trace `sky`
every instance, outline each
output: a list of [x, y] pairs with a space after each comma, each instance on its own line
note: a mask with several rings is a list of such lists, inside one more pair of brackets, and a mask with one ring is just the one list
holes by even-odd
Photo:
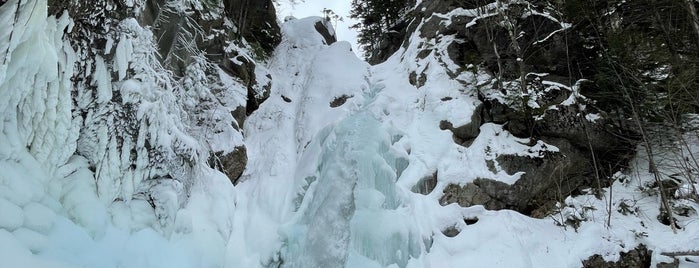
[[357, 43], [357, 32], [348, 27], [357, 22], [349, 17], [351, 6], [351, 0], [303, 0], [296, 4], [292, 4], [287, 0], [282, 1], [277, 1], [276, 7], [279, 19], [283, 21], [286, 16], [293, 16], [297, 18], [302, 18], [310, 16], [323, 16], [322, 10], [325, 8], [333, 10], [334, 12], [342, 17], [344, 21], [338, 21], [336, 27], [337, 38], [341, 41], [347, 41], [351, 43], [355, 53], [360, 54]]

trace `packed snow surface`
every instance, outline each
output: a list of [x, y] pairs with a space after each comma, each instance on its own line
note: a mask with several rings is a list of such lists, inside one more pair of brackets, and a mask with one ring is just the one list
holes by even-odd
[[[469, 148], [453, 143], [450, 131], [438, 128], [441, 119], [460, 125], [469, 124], [478, 102], [476, 95], [448, 76], [450, 65], [435, 54], [416, 62], [417, 46], [403, 48], [382, 65], [370, 66], [356, 57], [347, 41], [326, 45], [313, 26], [320, 18], [293, 19], [283, 24], [284, 39], [266, 66], [274, 77], [271, 95], [244, 124], [245, 141], [235, 135], [215, 138], [246, 144], [250, 160], [240, 183], [234, 187], [223, 174], [201, 164], [189, 173], [193, 185], [157, 184], [157, 210], [144, 200], [111, 202], [136, 191], [106, 164], [104, 173], [96, 174], [84, 156], [75, 155], [80, 124], [71, 113], [71, 80], [75, 53], [62, 35], [71, 24], [69, 17], [47, 17], [45, 1], [9, 1], [0, 7], [1, 25], [20, 24], [24, 27], [0, 27], [0, 131], [0, 256], [4, 267], [490, 267], [581, 267], [581, 261], [596, 253], [611, 261], [642, 242], [654, 251], [654, 261], [667, 260], [659, 252], [699, 249], [699, 220], [682, 218], [683, 231], [677, 235], [656, 220], [659, 197], [645, 195], [636, 189], [653, 179], [640, 168], [647, 164], [639, 157], [632, 171], [610, 189], [615, 207], [621, 202], [634, 202], [635, 213], [611, 212], [611, 226], [606, 227], [606, 202], [589, 195], [567, 198], [559, 215], [536, 220], [512, 211], [489, 211], [480, 206], [439, 205], [440, 194], [448, 183], [464, 184], [483, 176], [511, 184], [522, 174], [507, 174], [500, 167], [490, 170], [485, 162], [503, 154], [537, 157], [542, 151], [558, 149], [539, 141], [533, 147], [494, 124], [485, 124]], [[116, 89], [139, 105], [143, 116], [167, 110], [168, 93], [149, 89], [148, 79], [127, 80], [127, 69], [138, 67], [136, 56], [144, 44], [139, 38], [150, 36], [132, 20], [121, 25], [136, 32], [135, 37], [119, 39], [115, 61], [95, 60], [97, 102], [107, 101]], [[165, 142], [180, 141], [196, 156], [205, 137], [183, 133], [175, 115], [155, 120], [148, 130]], [[428, 195], [411, 192], [412, 186], [439, 170], [438, 186]], [[408, 83], [410, 71], [425, 72], [430, 79], [419, 89]], [[570, 218], [583, 220], [577, 229], [556, 225]], [[473, 74], [459, 77], [477, 83], [488, 77]], [[683, 185], [676, 195], [688, 194], [692, 185]], [[453, 237], [442, 234], [449, 227], [459, 232]], [[188, 198], [181, 197], [182, 187], [190, 187]], [[477, 219], [477, 223], [468, 225], [463, 218]], [[111, 82], [110, 71], [120, 80]], [[115, 154], [105, 161], [121, 159]]]

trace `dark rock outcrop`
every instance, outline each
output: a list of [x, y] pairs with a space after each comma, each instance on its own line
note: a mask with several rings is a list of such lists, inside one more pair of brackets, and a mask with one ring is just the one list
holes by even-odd
[[411, 191], [417, 193], [424, 194], [422, 195], [427, 195], [431, 193], [434, 189], [436, 187], [437, 181], [438, 173], [436, 170], [434, 173], [429, 176], [424, 177], [419, 180], [417, 184], [412, 187]]
[[476, 179], [473, 183], [469, 183], [463, 186], [451, 184], [444, 189], [444, 194], [440, 199], [440, 205], [446, 205], [451, 203], [455, 203], [465, 207], [476, 205], [483, 205], [486, 209], [496, 210], [508, 208], [508, 200], [499, 200], [498, 197], [508, 197], [508, 192], [510, 188], [507, 184], [489, 179]]
[[409, 83], [414, 86], [418, 88], [419, 88], [425, 85], [427, 78], [425, 74], [424, 73], [420, 73], [419, 75], [415, 72], [414, 71], [409, 74]]
[[337, 42], [336, 36], [330, 33], [330, 32], [327, 26], [320, 21], [319, 21], [314, 24], [314, 27], [318, 33], [320, 33], [323, 38], [326, 45], [330, 45], [336, 42]]
[[281, 40], [281, 32], [277, 22], [276, 12], [272, 0], [223, 0], [223, 4], [226, 12], [231, 20], [238, 23], [238, 30], [247, 41], [256, 43], [262, 50], [268, 53], [275, 49]]
[[582, 264], [584, 268], [644, 268], [651, 267], [652, 255], [652, 251], [648, 249], [645, 245], [642, 244], [627, 252], [620, 253], [621, 256], [619, 261], [614, 262], [610, 261], [605, 261], [602, 256], [597, 254], [592, 256], [588, 259], [583, 261]]
[[[542, 158], [533, 158], [524, 156], [508, 155], [501, 155], [496, 160], [505, 171], [509, 174], [524, 172], [521, 178], [512, 186], [510, 191], [505, 191], [512, 200], [508, 205], [513, 209], [529, 215], [538, 208], [556, 200], [560, 200], [566, 196], [578, 192], [584, 188], [595, 186], [592, 163], [587, 153], [571, 145], [566, 139], [549, 139], [552, 143], [557, 145], [559, 152], [547, 152]], [[500, 192], [498, 196], [502, 196], [502, 190]]]
[[451, 226], [447, 228], [443, 230], [442, 229], [442, 234], [448, 237], [453, 237], [457, 236], [460, 232], [455, 226]]
[[479, 105], [474, 111], [470, 122], [464, 125], [455, 127], [452, 123], [446, 120], [440, 121], [439, 128], [443, 130], [450, 130], [453, 134], [453, 138], [456, 143], [468, 147], [475, 138], [479, 135], [480, 131], [480, 127], [483, 123], [482, 119], [481, 114], [483, 107], [482, 105]]
[[[582, 189], [589, 188], [607, 187], [611, 181], [606, 179], [613, 171], [599, 169], [599, 174], [595, 174], [594, 161], [601, 167], [618, 167], [629, 160], [633, 152], [633, 145], [625, 140], [620, 140], [612, 133], [608, 133], [610, 126], [596, 122], [579, 121], [579, 116], [571, 115], [575, 121], [571, 122], [569, 117], [548, 115], [533, 128], [522, 121], [521, 116], [511, 113], [512, 109], [494, 102], [487, 120], [504, 122], [508, 130], [517, 136], [528, 138], [532, 136], [558, 148], [558, 151], [548, 151], [538, 157], [511, 155], [499, 155], [495, 160], [500, 167], [509, 174], [523, 173], [516, 183], [509, 185], [485, 178], [478, 179], [473, 182], [461, 187], [453, 185], [447, 187], [441, 200], [442, 204], [457, 203], [463, 206], [482, 205], [489, 209], [512, 209], [528, 215], [542, 217], [546, 215], [540, 211], [542, 208], [551, 207], [551, 203], [571, 194], [580, 193]], [[440, 128], [453, 130], [455, 143], [468, 146], [466, 138], [476, 136], [464, 136], [469, 133], [478, 136], [478, 132], [461, 132], [443, 120]], [[565, 106], [558, 110], [547, 110], [558, 113], [567, 110]], [[502, 112], [493, 114], [493, 110]], [[597, 176], [602, 178], [598, 183]], [[596, 157], [592, 158], [593, 151]]]
[[372, 64], [376, 64], [380, 63], [384, 61], [400, 48], [403, 41], [405, 37], [409, 34], [408, 29], [408, 21], [402, 21], [389, 28], [383, 35], [376, 48], [372, 51], [371, 56], [367, 59], [368, 63]]
[[346, 101], [355, 96], [344, 95], [344, 94], [340, 96], [333, 99], [333, 101], [331, 101], [329, 105], [331, 108], [335, 108], [340, 106], [344, 104]]
[[236, 184], [238, 180], [241, 176], [246, 166], [247, 162], [247, 151], [244, 146], [236, 147], [234, 151], [227, 154], [223, 154], [222, 152], [216, 152], [209, 160], [209, 165], [214, 168], [226, 174], [233, 184]]

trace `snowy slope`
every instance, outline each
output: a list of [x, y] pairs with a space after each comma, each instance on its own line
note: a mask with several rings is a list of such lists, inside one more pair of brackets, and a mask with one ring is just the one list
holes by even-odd
[[[410, 37], [413, 41], [381, 65], [371, 66], [356, 57], [347, 41], [327, 45], [314, 26], [328, 24], [316, 17], [289, 20], [282, 25], [284, 36], [267, 67], [273, 78], [270, 96], [246, 121], [241, 132], [231, 126], [230, 111], [244, 101], [239, 82], [226, 83], [231, 104], [211, 109], [214, 126], [224, 128], [213, 135], [186, 115], [214, 94], [199, 70], [213, 67], [198, 61], [187, 70], [190, 78], [178, 83], [154, 60], [152, 35], [130, 18], [118, 24], [123, 33], [114, 44], [115, 59], [95, 59], [95, 95], [72, 96], [88, 89], [74, 89], [71, 80], [79, 51], [74, 51], [62, 33], [73, 26], [70, 17], [47, 17], [46, 1], [11, 1], [0, 7], [2, 25], [21, 24], [27, 27], [0, 28], [0, 112], [0, 247], [4, 267], [581, 267], [582, 261], [597, 253], [612, 261], [641, 242], [653, 250], [653, 262], [672, 261], [659, 253], [698, 249], [699, 230], [696, 212], [678, 218], [683, 229], [678, 235], [656, 220], [659, 204], [657, 193], [638, 191], [654, 179], [643, 170], [642, 150], [627, 174], [617, 174], [617, 182], [604, 193], [612, 196], [611, 226], [606, 226], [606, 202], [588, 194], [569, 198], [548, 218], [534, 219], [510, 210], [491, 211], [479, 206], [440, 205], [440, 199], [447, 184], [463, 185], [479, 178], [491, 178], [509, 185], [515, 183], [522, 174], [509, 174], [499, 167], [489, 168], [487, 161], [504, 154], [536, 157], [558, 148], [540, 141], [532, 143], [509, 134], [500, 124], [484, 123], [468, 148], [454, 142], [451, 131], [439, 127], [444, 119], [458, 126], [470, 123], [480, 103], [474, 86], [492, 79], [485, 73], [464, 72], [453, 80], [454, 65], [444, 55], [449, 36], [431, 46], [430, 56], [418, 58], [420, 37], [417, 32]], [[243, 142], [247, 148], [249, 160], [241, 181], [234, 187], [225, 175], [208, 167], [205, 157], [212, 150], [229, 150]], [[135, 106], [135, 121], [143, 131], [135, 135], [133, 144], [112, 137], [111, 124], [124, 123], [110, 114], [110, 108], [125, 104]], [[437, 173], [437, 186], [425, 195], [413, 191], [416, 184]], [[418, 88], [410, 83], [410, 72], [423, 73], [430, 78]], [[144, 148], [146, 142], [163, 154], [155, 162]], [[87, 124], [73, 111], [90, 106]], [[677, 154], [657, 154], [670, 166]], [[131, 164], [130, 148], [135, 148], [136, 168], [124, 169]], [[113, 91], [123, 95], [122, 103], [111, 103]], [[678, 198], [693, 190], [690, 185], [682, 185]], [[579, 227], [565, 226], [567, 220], [579, 221]], [[685, 205], [697, 211], [697, 204], [685, 199]], [[696, 138], [688, 135], [691, 146], [696, 146]], [[693, 264], [682, 260], [683, 268]]]

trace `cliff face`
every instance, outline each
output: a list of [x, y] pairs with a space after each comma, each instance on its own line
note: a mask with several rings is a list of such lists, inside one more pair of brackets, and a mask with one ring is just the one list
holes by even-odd
[[[679, 213], [689, 200], [678, 195], [678, 189], [695, 184], [692, 176], [652, 176], [654, 162], [664, 157], [650, 153], [652, 147], [679, 152], [670, 158], [683, 162], [681, 155], [696, 155], [690, 147], [670, 149], [654, 138], [640, 146], [642, 130], [668, 133], [662, 138], [679, 142], [696, 133], [685, 127], [672, 127], [667, 118], [657, 127], [642, 124], [658, 118], [640, 118], [627, 110], [655, 107], [650, 113], [657, 115], [664, 109], [679, 109], [660, 104], [665, 97], [652, 99], [651, 104], [644, 104], [644, 94], [671, 94], [668, 77], [681, 76], [683, 66], [691, 66], [694, 56], [675, 51], [685, 57], [683, 61], [672, 61], [663, 67], [664, 51], [673, 42], [657, 41], [655, 37], [676, 35], [689, 40], [694, 37], [689, 22], [663, 22], [660, 17], [643, 21], [653, 26], [641, 31], [641, 37], [624, 39], [635, 30], [624, 29], [639, 19], [639, 3], [618, 2], [612, 5], [579, 3], [573, 11], [563, 8], [564, 4], [551, 1], [415, 1], [399, 22], [389, 26], [382, 39], [377, 41], [368, 60], [380, 71], [399, 69], [402, 73], [391, 83], [410, 83], [394, 94], [416, 99], [415, 114], [426, 113], [438, 122], [422, 121], [420, 134], [438, 146], [439, 134], [426, 135], [427, 129], [438, 128], [448, 133], [461, 155], [441, 158], [416, 156], [425, 153], [410, 145], [408, 171], [415, 172], [415, 159], [441, 159], [442, 163], [434, 165], [425, 164], [409, 183], [413, 192], [436, 198], [442, 206], [479, 207], [500, 211], [513, 210], [534, 218], [552, 218], [559, 226], [570, 226], [579, 231], [587, 224], [595, 224], [590, 211], [606, 208], [607, 228], [614, 229], [613, 219], [624, 218], [626, 201], [642, 194], [637, 189], [652, 190], [656, 195], [651, 212], [658, 217], [652, 223], [668, 230], [678, 227], [672, 222], [687, 220], [684, 216], [669, 220], [667, 215]], [[597, 254], [583, 265], [644, 266], [666, 260], [651, 257], [651, 252], [643, 244], [634, 249], [623, 246], [621, 260], [604, 263]], [[446, 237], [459, 237], [473, 227], [473, 219], [465, 217], [464, 221], [441, 231]], [[684, 7], [674, 2], [664, 2], [654, 14], [687, 13]], [[633, 170], [640, 170], [642, 175], [636, 175], [643, 187], [633, 190], [626, 183]], [[612, 27], [606, 34], [626, 36], [620, 40], [589, 31]], [[656, 235], [654, 239], [638, 239], [635, 243], [666, 243]], [[688, 169], [665, 162], [663, 170]], [[688, 108], [686, 118], [694, 118], [696, 109]], [[615, 75], [614, 68], [624, 69], [624, 74], [609, 78]], [[693, 41], [679, 42], [691, 50]], [[618, 45], [633, 39], [638, 45]], [[676, 134], [671, 136], [666, 130], [675, 128]], [[666, 73], [667, 68], [676, 70], [675, 74]], [[590, 25], [604, 20], [603, 26]], [[658, 59], [652, 65], [642, 63]], [[632, 122], [631, 116], [644, 123]], [[654, 32], [661, 27], [668, 32]], [[661, 78], [653, 73], [668, 74]], [[624, 215], [618, 218], [614, 209]], [[605, 46], [617, 46], [615, 51]]]
[[[149, 228], [167, 236], [177, 229], [191, 225], [191, 216], [182, 216], [180, 210], [212, 190], [192, 190], [201, 187], [215, 187], [222, 177], [210, 167], [225, 173], [227, 185], [241, 177], [247, 159], [242, 130], [245, 120], [269, 95], [271, 77], [264, 64], [280, 41], [281, 35], [272, 1], [15, 1], [0, 2], [0, 37], [0, 92], [4, 95], [2, 103], [2, 160], [9, 170], [34, 170], [20, 180], [12, 175], [2, 176], [3, 185], [12, 184], [0, 199], [10, 199], [21, 221], [24, 206], [39, 207], [53, 215], [31, 214], [46, 219], [48, 227], [37, 229], [31, 223], [3, 225], [10, 232], [25, 228], [40, 233], [44, 240], [54, 222], [67, 217], [97, 237], [104, 235], [113, 223], [130, 230]], [[220, 187], [222, 200], [209, 202], [207, 206], [230, 205], [233, 194], [230, 187]], [[221, 225], [207, 229], [225, 233]], [[229, 215], [230, 211], [222, 208], [221, 215]], [[202, 225], [213, 224], [210, 217]]]
[[[112, 171], [121, 173], [128, 177], [135, 176], [137, 182], [160, 178], [173, 179], [187, 185], [189, 174], [197, 161], [208, 159], [211, 165], [223, 171], [234, 181], [241, 175], [246, 158], [240, 130], [245, 119], [268, 95], [271, 81], [268, 72], [256, 62], [266, 59], [281, 38], [272, 1], [124, 1], [98, 1], [87, 4], [73, 1], [48, 1], [49, 14], [66, 14], [74, 22], [66, 37], [75, 51], [78, 63], [73, 77], [75, 113], [82, 122], [78, 151], [96, 167], [108, 155], [118, 156], [120, 164], [109, 167]], [[124, 193], [107, 195], [114, 199], [128, 200], [133, 192], [140, 187], [137, 183]], [[169, 128], [167, 136], [160, 134], [149, 129]], [[143, 86], [150, 89], [154, 94], [141, 94]], [[99, 137], [100, 133], [109, 133], [111, 137]], [[125, 191], [104, 186], [116, 192]], [[189, 141], [193, 139], [200, 141], [195, 144]]]
[[[605, 178], [624, 168], [635, 151], [635, 134], [626, 132], [610, 121], [606, 113], [618, 107], [599, 107], [596, 100], [580, 94], [592, 83], [570, 66], [584, 60], [585, 50], [577, 32], [558, 10], [542, 1], [528, 1], [483, 3], [456, 1], [422, 1], [404, 16], [404, 20], [394, 25], [373, 52], [369, 62], [380, 63], [396, 52], [405, 61], [416, 60], [410, 70], [409, 83], [419, 88], [430, 82], [429, 70], [436, 68], [444, 69], [448, 76], [463, 85], [461, 91], [476, 95], [478, 100], [469, 124], [463, 125], [455, 124], [446, 119], [440, 122], [440, 128], [451, 131], [455, 142], [467, 148], [479, 135], [479, 128], [485, 124], [497, 124], [516, 137], [528, 139], [530, 144], [540, 140], [559, 149], [533, 158], [504, 154], [490, 160], [489, 166], [495, 173], [501, 170], [511, 174], [525, 172], [517, 182], [510, 186], [483, 177], [462, 187], [454, 185], [446, 188], [441, 203], [446, 204], [456, 202], [463, 206], [484, 205], [491, 209], [513, 209], [528, 215], [543, 217], [559, 197], [579, 193], [581, 189], [605, 187], [610, 183]], [[613, 167], [597, 171], [595, 166]]]

